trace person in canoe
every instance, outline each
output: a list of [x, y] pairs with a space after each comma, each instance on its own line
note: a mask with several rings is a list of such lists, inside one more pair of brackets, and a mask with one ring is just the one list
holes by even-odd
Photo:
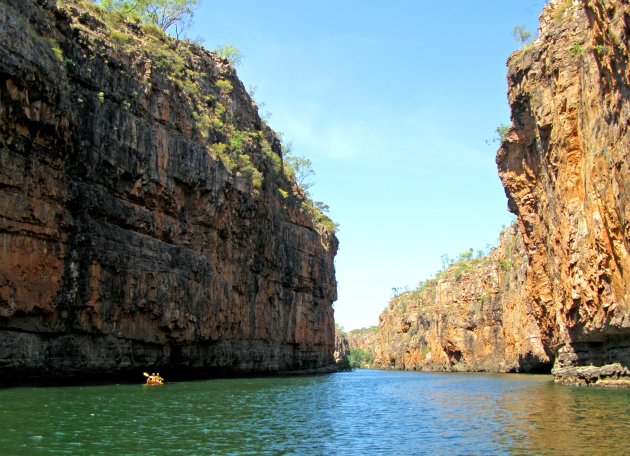
[[161, 385], [164, 383], [164, 379], [161, 377], [159, 373], [152, 373], [150, 376], [147, 372], [143, 373], [146, 378], [147, 376], [146, 384], [149, 385]]

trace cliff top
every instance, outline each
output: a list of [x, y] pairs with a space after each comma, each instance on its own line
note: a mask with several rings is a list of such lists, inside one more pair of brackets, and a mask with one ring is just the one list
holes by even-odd
[[[189, 40], [180, 40], [167, 35], [158, 26], [115, 12], [109, 13], [97, 4], [88, 1], [58, 0], [52, 9], [58, 22], [64, 25], [56, 30], [36, 20], [32, 9], [26, 4], [11, 0], [7, 6], [32, 19], [26, 25], [62, 66], [70, 79], [87, 79], [81, 72], [82, 60], [100, 58], [104, 65], [139, 73], [144, 81], [143, 86], [130, 90], [125, 99], [95, 87], [100, 104], [115, 103], [142, 116], [146, 105], [142, 97], [151, 90], [159, 90], [164, 94], [165, 104], [162, 112], [152, 114], [187, 139], [203, 145], [209, 154], [222, 163], [235, 180], [235, 185], [257, 194], [270, 191], [284, 199], [287, 204], [300, 206], [317, 230], [328, 236], [336, 231], [336, 226], [324, 212], [325, 205], [311, 201], [307, 190], [299, 184], [297, 175], [301, 171], [293, 167], [279, 137], [260, 116], [257, 105], [238, 77], [235, 69], [227, 59]], [[93, 55], [72, 55], [72, 48], [67, 42], [70, 38], [85, 43], [94, 51]], [[183, 104], [191, 118], [169, 119], [169, 104]]]

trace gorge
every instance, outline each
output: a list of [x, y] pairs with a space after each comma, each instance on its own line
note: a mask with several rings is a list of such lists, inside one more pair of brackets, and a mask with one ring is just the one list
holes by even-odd
[[342, 337], [335, 333], [333, 303], [338, 297], [334, 262], [338, 247], [334, 224], [310, 196], [286, 161], [288, 149], [259, 113], [259, 108], [227, 59], [187, 40], [176, 40], [155, 27], [79, 0], [1, 0], [0, 5], [0, 247], [0, 382], [40, 379], [130, 378], [145, 370], [160, 371], [171, 379], [224, 375], [329, 372], [349, 349], [364, 348], [374, 356], [374, 366], [383, 369], [441, 371], [552, 372], [558, 382], [581, 385], [630, 386], [630, 194], [629, 71], [630, 4], [620, 0], [552, 0], [544, 5], [537, 39], [514, 52], [508, 60], [507, 81], [512, 124], [503, 132], [495, 163], [515, 223], [503, 230], [497, 246], [482, 256], [466, 251], [433, 278], [393, 298], [380, 317], [379, 328]]

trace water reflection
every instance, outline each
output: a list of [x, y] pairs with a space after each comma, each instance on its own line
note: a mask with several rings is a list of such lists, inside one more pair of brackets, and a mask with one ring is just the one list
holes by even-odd
[[499, 410], [516, 418], [516, 426], [506, 428], [514, 443], [511, 449], [515, 452], [547, 454], [628, 454], [630, 450], [630, 395], [628, 391], [568, 387], [542, 381], [523, 390], [506, 393], [497, 404]]

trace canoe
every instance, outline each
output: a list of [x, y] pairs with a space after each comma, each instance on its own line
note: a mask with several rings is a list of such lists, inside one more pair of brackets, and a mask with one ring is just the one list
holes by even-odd
[[154, 386], [161, 385], [164, 383], [164, 379], [159, 374], [154, 374], [150, 375], [144, 371], [143, 375], [147, 378], [146, 383], [148, 385]]

